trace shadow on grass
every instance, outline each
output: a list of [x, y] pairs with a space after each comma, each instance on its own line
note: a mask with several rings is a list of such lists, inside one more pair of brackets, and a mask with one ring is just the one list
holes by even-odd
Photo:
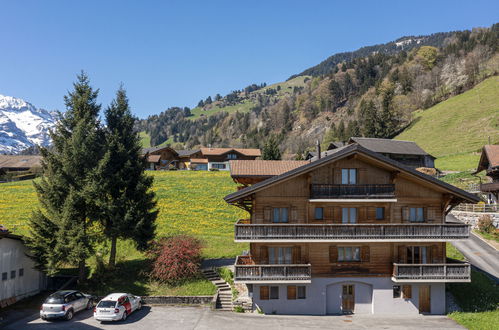
[[454, 297], [459, 306], [461, 307], [464, 312], [474, 312], [495, 311], [499, 306], [499, 287], [486, 275], [478, 271], [472, 270], [471, 279], [471, 283], [448, 283], [447, 287]]

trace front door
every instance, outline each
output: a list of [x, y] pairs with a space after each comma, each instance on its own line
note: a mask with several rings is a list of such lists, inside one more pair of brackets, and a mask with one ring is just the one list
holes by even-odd
[[342, 312], [348, 314], [354, 313], [355, 297], [354, 285], [349, 284], [351, 285], [343, 285], [342, 288]]
[[419, 287], [419, 313], [431, 313], [431, 309], [430, 290], [430, 286], [426, 285], [424, 285]]

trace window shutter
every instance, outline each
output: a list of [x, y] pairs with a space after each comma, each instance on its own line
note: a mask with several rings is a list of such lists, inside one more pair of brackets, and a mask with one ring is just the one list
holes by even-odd
[[325, 207], [324, 210], [324, 219], [327, 220], [333, 220], [334, 218], [334, 207]]
[[333, 221], [335, 223], [341, 223], [341, 208], [339, 207], [334, 207], [333, 214], [334, 212]]
[[333, 169], [334, 177], [334, 184], [341, 184], [341, 168], [335, 168]]
[[367, 220], [375, 220], [376, 218], [376, 207], [367, 207]]
[[272, 208], [270, 207], [265, 207], [264, 210], [264, 221], [267, 222], [271, 222]]
[[359, 206], [358, 211], [357, 223], [361, 223], [365, 220], [367, 219], [367, 207], [360, 207]]
[[291, 221], [294, 222], [298, 222], [298, 212], [297, 207], [292, 207], [290, 208], [291, 216]]
[[338, 258], [337, 253], [337, 246], [333, 246], [335, 245], [329, 247], [329, 258], [330, 263], [336, 263]]
[[266, 246], [261, 246], [260, 249], [260, 262], [263, 264], [268, 264], [269, 260], [268, 251], [268, 247]]
[[288, 300], [292, 300], [296, 299], [296, 286], [287, 286], [287, 298]]
[[260, 299], [263, 300], [269, 300], [269, 287], [267, 286], [260, 286]]
[[428, 209], [429, 208], [425, 207], [423, 209], [423, 220], [426, 221], [428, 220]]
[[357, 184], [366, 184], [367, 182], [367, 169], [365, 168], [360, 168], [356, 170], [358, 171], [357, 178]]
[[407, 262], [407, 251], [406, 246], [402, 245], [399, 245], [398, 248], [398, 262], [404, 264]]
[[405, 221], [409, 221], [409, 208], [407, 207], [403, 207], [401, 208], [402, 212], [402, 220]]
[[425, 212], [426, 214], [426, 218], [425, 220], [431, 221], [435, 221], [436, 219], [436, 208], [434, 207], [428, 207]]
[[294, 246], [292, 252], [292, 260], [293, 264], [300, 264], [301, 262], [301, 247], [299, 246]]
[[412, 286], [410, 285], [403, 285], [402, 290], [403, 294], [403, 298], [406, 299], [411, 299], [412, 297]]
[[361, 261], [364, 262], [370, 262], [370, 247], [366, 245], [361, 247]]
[[431, 252], [430, 253], [430, 258], [427, 259], [429, 259], [431, 263], [437, 263], [441, 262], [441, 259], [439, 255], [438, 254], [438, 246], [436, 245], [432, 245], [430, 248]]

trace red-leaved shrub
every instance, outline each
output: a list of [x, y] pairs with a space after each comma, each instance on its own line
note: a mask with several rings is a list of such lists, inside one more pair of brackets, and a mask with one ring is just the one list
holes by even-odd
[[175, 284], [194, 277], [199, 274], [201, 258], [201, 250], [202, 246], [201, 241], [193, 237], [185, 235], [180, 235], [161, 239], [152, 243], [152, 246], [147, 255], [153, 259], [150, 276], [158, 281], [170, 284]]

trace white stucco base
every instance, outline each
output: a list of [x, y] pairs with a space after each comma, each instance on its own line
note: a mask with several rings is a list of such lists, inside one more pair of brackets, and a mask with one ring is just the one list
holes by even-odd
[[[338, 278], [313, 278], [311, 284], [296, 284], [306, 286], [306, 299], [287, 300], [287, 285], [293, 284], [253, 284], [253, 298], [254, 306], [259, 308], [267, 314], [298, 314], [315, 315], [342, 314], [342, 284], [355, 284], [355, 314], [419, 314], [419, 286], [424, 285], [430, 286], [431, 302], [431, 314], [445, 314], [445, 283], [395, 283], [388, 277], [362, 277], [354, 278], [350, 277]], [[260, 285], [279, 286], [279, 299], [260, 300]], [[412, 285], [412, 295], [411, 299], [393, 298], [393, 285]]]

